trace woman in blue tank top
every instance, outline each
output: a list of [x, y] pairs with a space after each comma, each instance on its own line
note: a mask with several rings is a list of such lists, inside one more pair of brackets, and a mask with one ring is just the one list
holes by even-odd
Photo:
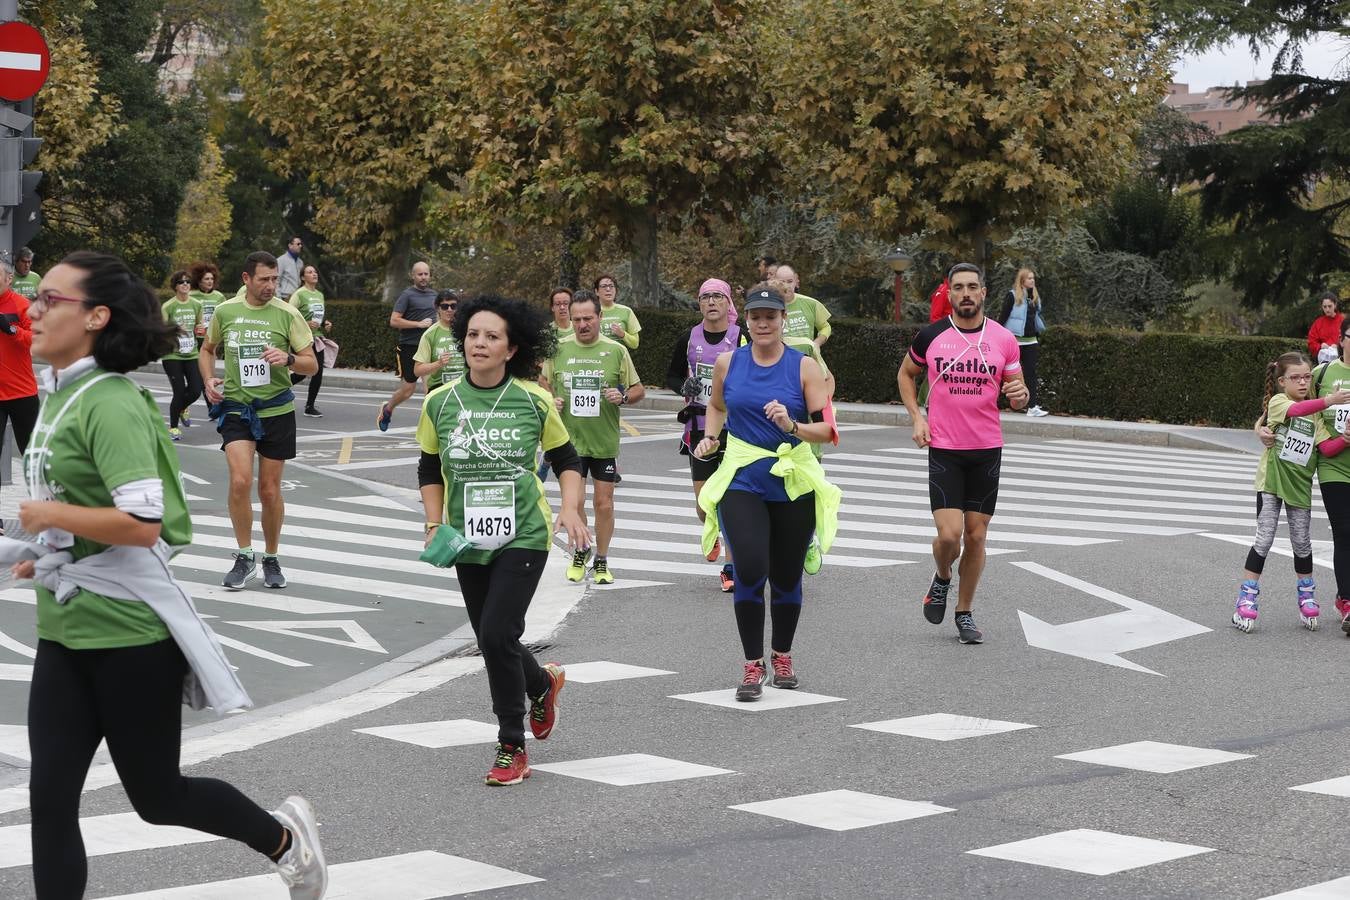
[[[831, 439], [832, 427], [822, 419], [829, 395], [817, 363], [782, 342], [785, 298], [765, 284], [750, 290], [743, 311], [751, 343], [717, 357], [704, 437], [693, 454], [702, 459], [717, 453], [724, 423], [729, 435], [725, 458], [699, 500], [705, 511], [714, 512], [735, 561], [734, 610], [746, 661], [735, 699], [748, 702], [759, 698], [771, 666], [775, 688], [795, 689], [799, 682], [791, 660], [791, 647], [801, 610], [803, 561], [817, 522], [818, 491], [838, 491], [823, 481], [823, 471], [807, 447], [795, 452], [803, 442], [820, 443]], [[789, 484], [772, 470], [781, 463], [789, 463], [812, 488], [791, 498]], [[766, 584], [769, 590], [772, 656], [768, 667], [763, 656]]]

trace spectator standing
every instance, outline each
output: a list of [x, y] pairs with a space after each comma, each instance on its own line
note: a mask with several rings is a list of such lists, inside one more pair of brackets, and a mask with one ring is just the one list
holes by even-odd
[[409, 399], [415, 391], [417, 381], [415, 356], [423, 335], [437, 318], [437, 292], [431, 288], [431, 271], [427, 262], [416, 262], [410, 272], [412, 284], [402, 292], [396, 300], [388, 324], [399, 332], [396, 354], [397, 372], [402, 381], [388, 400], [382, 404], [377, 424], [381, 431], [388, 431], [394, 410], [402, 403]]
[[304, 263], [300, 255], [303, 248], [301, 237], [292, 236], [288, 243], [287, 251], [278, 258], [278, 268], [279, 272], [277, 296], [281, 301], [288, 301], [291, 295], [301, 287], [304, 268]]
[[31, 358], [32, 329], [28, 311], [29, 300], [13, 289], [14, 271], [7, 261], [0, 259], [0, 437], [7, 423], [12, 426], [15, 442], [21, 454], [26, 451], [39, 411], [38, 391]]
[[1038, 337], [1046, 328], [1042, 315], [1041, 297], [1036, 288], [1034, 272], [1026, 267], [1018, 270], [1012, 287], [1006, 295], [998, 320], [999, 324], [1005, 326], [1018, 340], [1023, 376], [1029, 391], [1029, 405], [1025, 413], [1031, 417], [1041, 417], [1049, 414], [1037, 404], [1038, 384], [1036, 369], [1039, 349]]
[[1308, 332], [1307, 341], [1309, 356], [1319, 364], [1337, 360], [1341, 329], [1344, 317], [1338, 307], [1338, 298], [1334, 291], [1326, 291], [1319, 298], [1321, 314], [1313, 322]]
[[31, 302], [36, 296], [40, 278], [37, 273], [32, 271], [32, 264], [34, 257], [33, 251], [27, 247], [23, 247], [16, 254], [14, 264], [14, 275], [12, 289]]

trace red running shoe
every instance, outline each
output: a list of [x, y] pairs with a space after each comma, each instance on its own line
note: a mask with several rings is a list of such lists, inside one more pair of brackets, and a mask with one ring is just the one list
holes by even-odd
[[1335, 599], [1335, 607], [1341, 617], [1341, 626], [1343, 631], [1350, 635], [1350, 600], [1337, 596]]
[[498, 742], [494, 764], [485, 778], [485, 784], [492, 786], [505, 786], [519, 784], [532, 774], [524, 747], [520, 747]]
[[713, 546], [709, 553], [706, 556], [707, 561], [711, 562], [715, 562], [719, 559], [721, 552], [720, 535], [715, 541]]
[[744, 678], [735, 690], [735, 700], [742, 702], [748, 702], [758, 700], [762, 695], [762, 687], [767, 679], [767, 674], [763, 659], [744, 663]]
[[724, 567], [719, 574], [720, 588], [722, 593], [732, 593], [734, 590], [734, 580], [733, 573]]
[[548, 663], [542, 667], [549, 678], [550, 684], [548, 689], [538, 697], [531, 698], [531, 706], [529, 715], [531, 731], [534, 737], [539, 740], [547, 739], [556, 725], [558, 717], [558, 706], [557, 697], [565, 683], [565, 669], [554, 663]]

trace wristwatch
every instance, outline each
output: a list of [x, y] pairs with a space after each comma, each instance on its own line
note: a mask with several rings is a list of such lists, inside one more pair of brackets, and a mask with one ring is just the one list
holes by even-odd
[[620, 392], [621, 398], [620, 405], [625, 405], [628, 401], [628, 397], [626, 389], [621, 391]]
[[293, 366], [296, 359], [294, 353], [288, 352], [286, 362], [286, 367], [288, 368]]

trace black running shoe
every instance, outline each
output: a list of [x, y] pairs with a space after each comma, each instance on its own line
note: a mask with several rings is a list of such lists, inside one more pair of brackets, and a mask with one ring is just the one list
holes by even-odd
[[303, 414], [307, 417], [320, 418], [323, 416], [322, 412], [315, 407], [311, 406], [304, 407]]
[[964, 644], [977, 644], [982, 643], [983, 637], [982, 632], [975, 627], [972, 614], [968, 612], [957, 612], [954, 617], [954, 622], [957, 628], [959, 641]]
[[745, 663], [743, 680], [737, 687], [735, 691], [735, 700], [742, 702], [750, 702], [760, 699], [763, 693], [762, 688], [768, 677], [763, 659]]
[[926, 620], [932, 624], [940, 624], [944, 619], [948, 593], [951, 585], [950, 578], [944, 584], [935, 573], [932, 580], [927, 594], [923, 600], [923, 610]]
[[222, 584], [226, 589], [234, 591], [243, 590], [247, 582], [256, 576], [257, 569], [254, 556], [250, 554], [234, 553], [233, 557], [235, 561], [232, 569], [223, 579]]
[[287, 587], [287, 581], [283, 574], [277, 557], [263, 557], [262, 566], [265, 587], [275, 589]]

